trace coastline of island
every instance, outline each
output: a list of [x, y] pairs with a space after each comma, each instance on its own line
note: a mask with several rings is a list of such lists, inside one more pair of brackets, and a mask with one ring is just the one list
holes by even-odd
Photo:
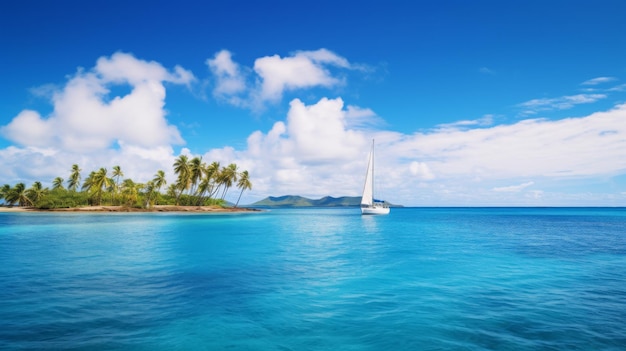
[[234, 213], [257, 212], [261, 212], [262, 210], [253, 208], [241, 207], [200, 206], [186, 206], [164, 205], [156, 205], [149, 208], [139, 208], [123, 206], [90, 206], [66, 208], [42, 209], [32, 207], [0, 206], [0, 212], [84, 212], [88, 213], [93, 212], [128, 212], [147, 213], [170, 212], [203, 213]]

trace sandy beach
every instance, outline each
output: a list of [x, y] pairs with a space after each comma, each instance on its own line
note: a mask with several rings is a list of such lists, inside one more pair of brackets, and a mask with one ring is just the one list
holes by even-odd
[[36, 210], [29, 207], [12, 207], [0, 206], [0, 212], [25, 212], [34, 211]]
[[258, 212], [258, 209], [244, 208], [224, 208], [216, 206], [184, 206], [162, 205], [158, 205], [147, 209], [137, 208], [133, 208], [122, 206], [89, 206], [73, 208], [63, 208], [44, 210], [31, 207], [19, 207], [15, 206], [11, 207], [4, 206], [0, 206], [0, 212], [187, 212], [202, 213], [206, 212], [213, 213], [255, 212]]

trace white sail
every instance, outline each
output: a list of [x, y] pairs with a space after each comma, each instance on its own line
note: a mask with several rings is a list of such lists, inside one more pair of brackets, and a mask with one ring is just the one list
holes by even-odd
[[373, 204], [373, 149], [370, 153], [364, 188], [362, 196], [361, 205], [365, 205], [370, 206]]

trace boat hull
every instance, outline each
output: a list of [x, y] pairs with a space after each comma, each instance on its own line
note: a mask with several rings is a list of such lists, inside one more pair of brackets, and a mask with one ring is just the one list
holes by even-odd
[[363, 215], [384, 215], [389, 214], [390, 210], [390, 208], [388, 207], [384, 207], [377, 206], [373, 207], [361, 207], [362, 216]]

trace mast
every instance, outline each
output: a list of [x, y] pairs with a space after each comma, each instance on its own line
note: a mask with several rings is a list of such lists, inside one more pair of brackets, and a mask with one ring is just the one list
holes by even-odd
[[374, 155], [374, 141], [372, 141], [372, 148], [369, 157], [368, 164], [362, 198], [361, 205], [365, 205], [370, 206], [373, 204], [373, 181], [374, 183], [373, 177]]
[[371, 156], [372, 167], [371, 176], [372, 182], [371, 186], [372, 198], [372, 204], [374, 204], [375, 200], [374, 196], [375, 192], [374, 190], [375, 186], [375, 165], [374, 167], [375, 161], [375, 144], [374, 139], [372, 139]]

